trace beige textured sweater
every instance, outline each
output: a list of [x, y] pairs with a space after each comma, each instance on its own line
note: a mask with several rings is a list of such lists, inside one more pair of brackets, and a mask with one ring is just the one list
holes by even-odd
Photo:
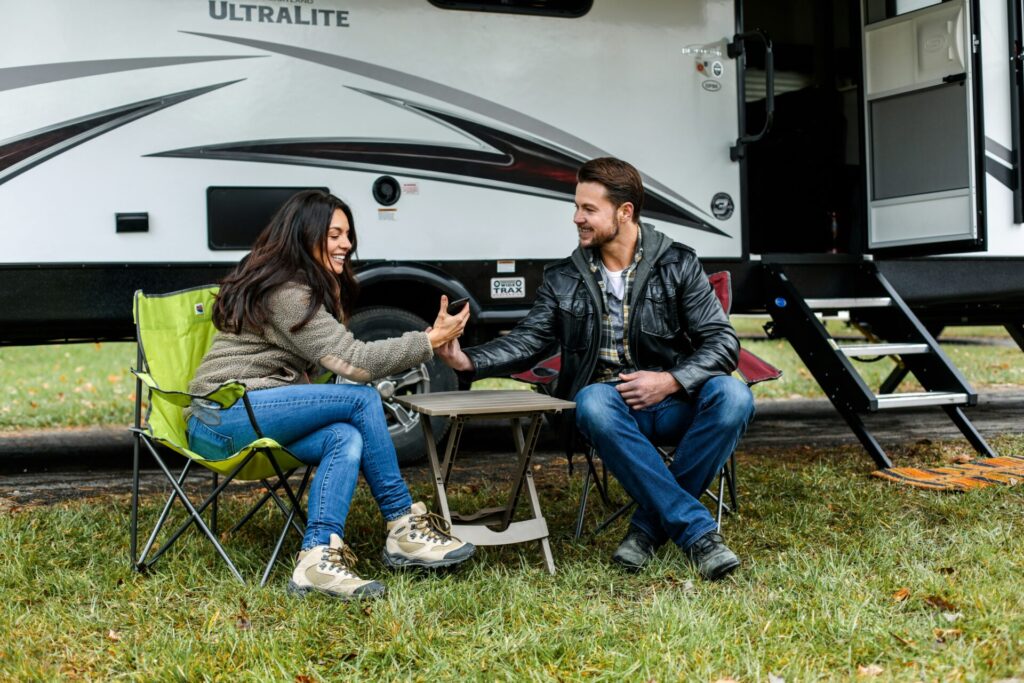
[[[317, 365], [355, 382], [368, 382], [411, 367], [430, 359], [434, 353], [426, 332], [408, 332], [399, 337], [369, 342], [359, 341], [322, 306], [310, 322], [296, 332], [289, 330], [305, 316], [311, 291], [304, 285], [290, 283], [277, 288], [269, 297], [270, 318], [263, 330], [258, 332], [244, 328], [240, 334], [219, 331], [189, 386], [189, 394], [206, 395], [228, 380], [236, 380], [255, 390], [307, 382], [307, 375], [317, 374]], [[186, 420], [191, 411], [186, 409]]]

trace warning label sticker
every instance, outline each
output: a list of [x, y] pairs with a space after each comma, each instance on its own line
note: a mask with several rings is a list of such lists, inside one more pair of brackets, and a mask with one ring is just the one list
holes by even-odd
[[491, 297], [495, 299], [510, 298], [523, 298], [526, 296], [525, 289], [525, 278], [521, 277], [507, 277], [503, 278], [491, 278]]

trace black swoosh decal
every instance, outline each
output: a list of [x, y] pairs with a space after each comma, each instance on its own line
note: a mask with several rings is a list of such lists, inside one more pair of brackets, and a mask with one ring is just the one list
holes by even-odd
[[99, 112], [57, 124], [0, 142], [0, 184], [61, 153], [118, 127], [184, 101], [237, 82], [236, 80], [158, 97]]
[[[466, 134], [483, 146], [462, 147], [420, 142], [366, 139], [328, 138], [244, 141], [166, 151], [149, 156], [239, 160], [398, 173], [459, 184], [495, 188], [546, 197], [572, 200], [575, 194], [576, 170], [585, 159], [544, 145], [539, 142], [425, 106], [365, 91], [360, 92], [408, 108]], [[723, 232], [655, 192], [646, 191], [642, 216], [661, 220], [724, 236]]]
[[[335, 54], [285, 44], [226, 35], [187, 31], [183, 33], [263, 50], [354, 74], [429, 97], [525, 131], [540, 139], [548, 140], [564, 148], [574, 150], [588, 158], [611, 155], [607, 152], [572, 134], [543, 121], [501, 104], [445, 84], [387, 67]], [[706, 222], [712, 217], [698, 206], [659, 181], [641, 172], [645, 188], [659, 192], [664, 197], [683, 206]]]

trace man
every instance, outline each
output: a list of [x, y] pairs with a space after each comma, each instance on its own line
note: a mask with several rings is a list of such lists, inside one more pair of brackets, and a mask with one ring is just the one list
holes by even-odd
[[[720, 579], [739, 566], [739, 559], [724, 543], [711, 514], [698, 499], [733, 452], [754, 411], [750, 389], [730, 375], [737, 365], [739, 342], [693, 250], [640, 223], [644, 191], [639, 173], [632, 165], [614, 158], [596, 158], [582, 165], [577, 175], [574, 219], [580, 244], [570, 257], [547, 266], [532, 310], [508, 335], [462, 351], [456, 340], [437, 352], [454, 369], [480, 377], [508, 375], [528, 368], [558, 344], [563, 358], [555, 394], [576, 402], [575, 424], [629, 494], [639, 503], [628, 532], [611, 559], [631, 571], [639, 571], [668, 539], [676, 543], [706, 579]], [[655, 444], [676, 445], [671, 463], [667, 468]]]

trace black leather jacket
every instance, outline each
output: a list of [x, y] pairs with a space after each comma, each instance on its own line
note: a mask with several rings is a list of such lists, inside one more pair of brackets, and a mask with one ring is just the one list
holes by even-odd
[[[644, 255], [639, 264], [630, 293], [630, 313], [627, 334], [634, 361], [640, 370], [669, 371], [680, 384], [686, 399], [696, 395], [702, 385], [712, 376], [727, 375], [735, 370], [739, 352], [739, 340], [714, 293], [694, 251], [646, 225], [641, 232]], [[560, 349], [563, 363], [554, 394], [570, 401], [590, 380], [597, 365], [603, 303], [596, 277], [589, 269], [586, 254], [578, 247], [569, 257], [547, 266], [535, 303], [525, 318], [507, 335], [465, 350], [475, 367], [475, 377], [504, 376], [523, 371]]]

